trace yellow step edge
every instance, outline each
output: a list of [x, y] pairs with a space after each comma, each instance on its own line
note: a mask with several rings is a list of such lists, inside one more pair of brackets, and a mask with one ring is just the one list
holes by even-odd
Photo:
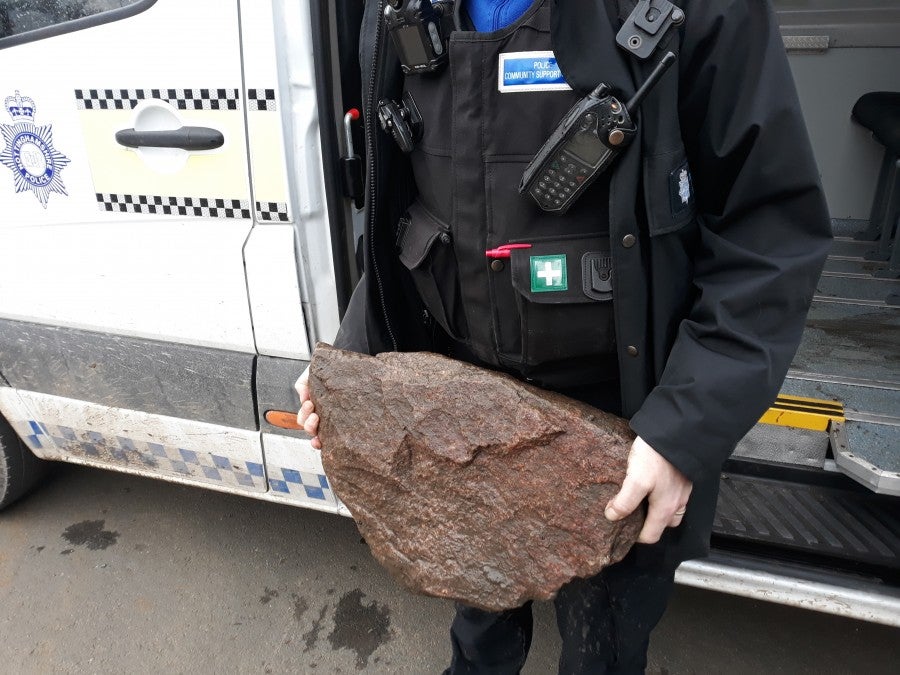
[[845, 422], [843, 403], [835, 401], [784, 395], [779, 395], [773, 405], [760, 417], [759, 423], [800, 428], [819, 431], [827, 431], [831, 422]]
[[843, 413], [844, 406], [840, 401], [828, 400], [786, 395], [778, 395], [775, 401], [775, 405], [782, 403], [802, 405], [819, 408], [825, 408], [839, 411]]

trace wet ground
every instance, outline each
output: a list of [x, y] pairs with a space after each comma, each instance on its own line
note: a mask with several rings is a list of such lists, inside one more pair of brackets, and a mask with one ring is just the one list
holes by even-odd
[[[351, 521], [343, 518], [119, 474], [61, 465], [40, 491], [0, 515], [0, 673], [90, 672], [119, 673], [440, 673], [449, 655], [446, 634], [452, 612], [449, 603], [410, 595], [398, 588], [369, 556]], [[692, 673], [893, 673], [900, 655], [900, 630], [681, 587], [652, 641], [650, 673], [672, 675]], [[547, 604], [537, 606], [534, 645], [526, 674], [553, 673], [557, 647], [552, 612]]]

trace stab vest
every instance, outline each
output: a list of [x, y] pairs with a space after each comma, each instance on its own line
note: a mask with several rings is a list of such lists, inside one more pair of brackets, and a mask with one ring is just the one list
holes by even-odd
[[[597, 81], [572, 82], [568, 73], [581, 71], [577, 62], [567, 69], [563, 59], [581, 59], [580, 55], [562, 55], [551, 45], [554, 0], [538, 0], [511, 26], [491, 33], [454, 31], [449, 39], [449, 65], [437, 74], [406, 76], [404, 90], [412, 95], [423, 118], [423, 136], [410, 157], [418, 195], [396, 226], [396, 246], [400, 260], [409, 271], [424, 305], [446, 333], [484, 364], [505, 369], [548, 386], [572, 386], [617, 379], [613, 291], [617, 280], [609, 241], [610, 173], [602, 174], [564, 216], [547, 213], [518, 188], [525, 167], [571, 107], [602, 80], [627, 98], [643, 68], [621, 50], [615, 50], [616, 57], [590, 71]], [[566, 167], [559, 167], [559, 179], [547, 189], [565, 190], [567, 183]], [[552, 73], [558, 60], [573, 88]]]

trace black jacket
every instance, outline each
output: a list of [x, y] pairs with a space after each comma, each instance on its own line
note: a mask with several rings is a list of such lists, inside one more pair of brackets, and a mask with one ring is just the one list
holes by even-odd
[[[694, 491], [682, 527], [665, 533], [661, 546], [647, 548], [647, 555], [661, 556], [673, 563], [706, 553], [715, 506], [721, 464], [775, 398], [800, 340], [806, 314], [831, 241], [830, 221], [774, 13], [763, 0], [683, 0], [686, 22], [670, 36], [679, 46], [679, 60], [642, 106], [639, 138], [619, 159], [612, 177], [609, 220], [617, 282], [614, 300], [624, 412], [636, 432], [694, 482]], [[397, 63], [377, 22], [383, 2], [369, 1], [366, 7], [361, 44], [367, 138], [371, 160], [368, 187], [365, 273], [352, 298], [336, 341], [337, 346], [363, 352], [430, 349], [428, 327], [406, 272], [393, 253], [393, 228], [415, 193], [407, 162], [393, 142], [383, 135], [373, 117], [372, 102], [387, 96], [399, 98], [402, 81]], [[564, 76], [574, 88], [587, 92], [614, 71], [623, 95], [631, 93], [646, 70], [614, 43], [623, 15], [616, 1], [563, 0], [553, 5], [553, 45]], [[677, 200], [678, 176], [688, 166], [694, 192], [688, 209]]]

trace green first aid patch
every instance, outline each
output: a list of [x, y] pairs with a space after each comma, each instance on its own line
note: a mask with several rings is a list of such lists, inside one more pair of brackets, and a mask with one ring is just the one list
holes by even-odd
[[568, 289], [566, 255], [550, 255], [546, 256], [530, 256], [531, 284], [531, 292], [565, 291]]

